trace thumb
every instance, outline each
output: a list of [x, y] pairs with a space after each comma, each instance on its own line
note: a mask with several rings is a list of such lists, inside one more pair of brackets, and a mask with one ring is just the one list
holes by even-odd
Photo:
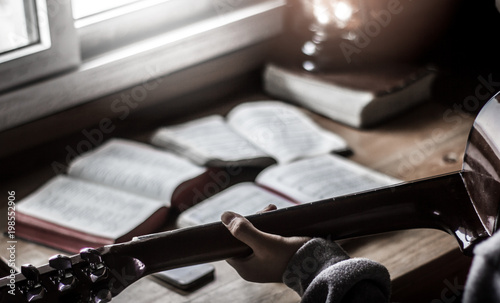
[[255, 251], [261, 250], [266, 247], [266, 243], [273, 235], [263, 232], [259, 230], [249, 221], [245, 217], [233, 212], [227, 211], [222, 214], [221, 219], [223, 223], [228, 229], [234, 237], [246, 244]]

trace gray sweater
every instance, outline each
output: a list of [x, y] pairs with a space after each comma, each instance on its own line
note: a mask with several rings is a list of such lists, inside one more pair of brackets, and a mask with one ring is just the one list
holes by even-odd
[[465, 286], [465, 290], [463, 298], [463, 303], [477, 303], [500, 302], [500, 232], [496, 232], [492, 237], [478, 245], [474, 250], [474, 257], [472, 265], [470, 269], [467, 281]]
[[390, 277], [386, 268], [377, 262], [362, 258], [350, 258], [338, 245], [333, 242], [318, 238], [309, 241], [301, 247], [291, 259], [286, 270], [283, 275], [283, 282], [302, 296], [302, 303], [314, 302], [341, 303], [389, 302], [390, 296]]
[[[377, 262], [361, 258], [351, 258], [336, 244], [325, 239], [315, 238], [303, 245], [291, 259], [286, 270], [283, 275], [283, 282], [302, 296], [301, 302], [306, 303], [314, 302], [339, 303], [390, 302], [390, 277], [386, 268]], [[463, 298], [463, 303], [477, 303], [500, 302], [500, 232], [477, 246], [474, 252], [475, 256], [468, 277]]]

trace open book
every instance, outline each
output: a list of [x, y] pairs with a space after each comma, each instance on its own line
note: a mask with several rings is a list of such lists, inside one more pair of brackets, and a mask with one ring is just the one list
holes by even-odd
[[147, 198], [126, 192], [113, 189], [105, 186], [60, 175], [51, 180], [17, 205], [16, 222], [16, 236], [74, 253], [78, 252], [82, 247], [97, 247], [108, 244], [129, 240], [134, 236], [155, 231], [166, 221], [168, 209], [161, 201]]
[[436, 76], [435, 72], [423, 68], [407, 67], [388, 67], [384, 70], [368, 71], [358, 71], [331, 73], [316, 74], [296, 69], [289, 69], [270, 64], [266, 68], [264, 74], [264, 82], [265, 90], [272, 95], [296, 103], [332, 119], [354, 127], [366, 127], [371, 126], [396, 115], [416, 104], [429, 100], [431, 93], [431, 87]]
[[176, 222], [179, 227], [184, 227], [213, 222], [219, 220], [222, 213], [229, 210], [245, 215], [253, 214], [271, 203], [275, 204], [279, 208], [321, 200], [399, 183], [401, 181], [365, 167], [337, 155], [328, 154], [284, 164], [274, 165], [263, 170], [257, 177], [255, 183], [241, 183], [225, 190], [205, 200], [181, 214]]
[[148, 145], [136, 142], [118, 139], [112, 139], [94, 151], [85, 154], [75, 159], [68, 168], [68, 175], [78, 178], [112, 187], [162, 201], [169, 207], [179, 210], [185, 209], [198, 202], [203, 198], [198, 194], [206, 183], [210, 182], [210, 172], [207, 168], [196, 165], [188, 160], [170, 152], [156, 149]]
[[210, 166], [247, 165], [264, 167], [274, 163], [287, 163], [299, 159], [329, 153], [333, 151], [345, 151], [347, 147], [346, 142], [338, 136], [321, 128], [296, 107], [277, 101], [261, 101], [241, 104], [232, 109], [226, 117], [218, 116], [211, 116], [175, 126], [161, 128], [153, 135], [151, 142], [155, 145], [169, 149], [187, 157], [198, 164]]
[[16, 232], [18, 236], [75, 253], [83, 246], [97, 247], [107, 244], [129, 240], [134, 236], [157, 231], [165, 222], [169, 208], [187, 208], [205, 198], [197, 193], [196, 188], [200, 188], [210, 181], [209, 170], [193, 164], [189, 161], [174, 154], [159, 150], [145, 144], [116, 139], [109, 141], [100, 147], [77, 158], [70, 164], [67, 175], [59, 175], [17, 204]]

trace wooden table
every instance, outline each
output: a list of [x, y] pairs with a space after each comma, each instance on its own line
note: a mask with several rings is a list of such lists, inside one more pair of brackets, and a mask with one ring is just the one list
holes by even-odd
[[[453, 171], [460, 170], [468, 133], [474, 117], [463, 115], [457, 116], [453, 119], [445, 118], [444, 113], [447, 109], [442, 105], [435, 103], [426, 103], [415, 108], [395, 119], [369, 130], [359, 130], [350, 128], [315, 114], [308, 112], [320, 125], [344, 137], [353, 151], [349, 159], [402, 180], [412, 180]], [[435, 299], [440, 300], [444, 298], [451, 302], [450, 298], [457, 297], [450, 285], [464, 285], [464, 280], [471, 260], [461, 254], [453, 237], [441, 231], [429, 230], [410, 230], [342, 241], [344, 247], [353, 257], [366, 257], [380, 262], [388, 268], [393, 282], [393, 302], [429, 302]], [[299, 296], [282, 284], [257, 284], [244, 281], [223, 261], [214, 263], [216, 270], [216, 277], [214, 281], [196, 291], [189, 293], [176, 290], [151, 277], [147, 277], [132, 285], [112, 302], [133, 302], [299, 302]], [[15, 190], [17, 202], [54, 175], [49, 164], [18, 177], [9, 179], [1, 184], [2, 192], [2, 199], [6, 200], [6, 190]], [[18, 239], [16, 250], [16, 265], [31, 263], [35, 265], [41, 265], [47, 262], [48, 257], [60, 252], [53, 249]], [[224, 113], [241, 100], [255, 100], [265, 97], [259, 94], [252, 94], [214, 106], [209, 110], [182, 117], [176, 123], [195, 118], [211, 113]], [[3, 235], [0, 241], [0, 256], [7, 257], [7, 238]], [[6, 207], [2, 201], [1, 217], [2, 229], [6, 228]], [[138, 140], [145, 141], [149, 133], [143, 133], [132, 137]]]

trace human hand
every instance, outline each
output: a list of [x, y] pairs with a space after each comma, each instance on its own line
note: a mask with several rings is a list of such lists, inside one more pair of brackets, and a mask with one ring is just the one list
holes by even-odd
[[[252, 254], [246, 257], [240, 258], [233, 258], [226, 260], [239, 274], [244, 279], [248, 281], [264, 283], [269, 282], [282, 282], [282, 275], [289, 261], [296, 251], [306, 242], [311, 238], [304, 237], [284, 237], [277, 235], [266, 233], [259, 230], [250, 222], [244, 217], [233, 212], [224, 212], [221, 217], [222, 222], [228, 229], [234, 237], [246, 244], [253, 250]], [[276, 206], [271, 204], [261, 212], [275, 210]]]

